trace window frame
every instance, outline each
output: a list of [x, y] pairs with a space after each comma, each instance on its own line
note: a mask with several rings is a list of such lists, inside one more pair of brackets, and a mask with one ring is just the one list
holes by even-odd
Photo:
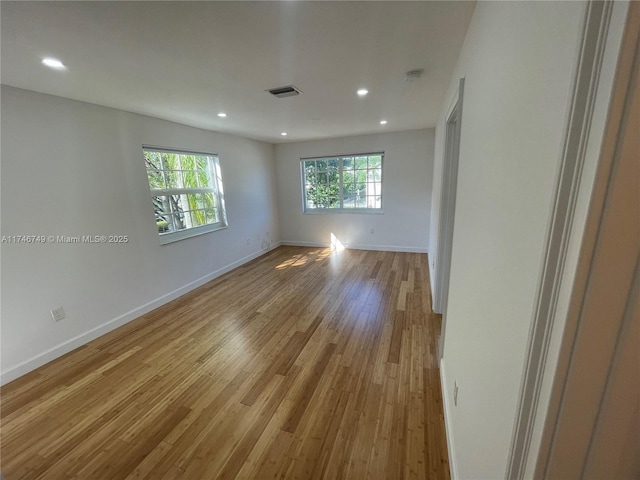
[[[308, 214], [312, 215], [319, 214], [384, 214], [384, 209], [383, 180], [384, 176], [385, 164], [384, 159], [385, 155], [385, 151], [375, 151], [362, 153], [331, 155], [304, 157], [300, 157], [300, 174], [301, 190], [302, 208], [303, 214]], [[380, 208], [375, 208], [359, 207], [361, 208], [344, 207], [344, 195], [343, 186], [344, 182], [343, 171], [344, 159], [348, 158], [363, 157], [380, 156]], [[305, 162], [312, 160], [329, 160], [332, 159], [339, 159], [338, 169], [339, 179], [339, 197], [341, 206], [333, 208], [307, 208], [307, 197], [305, 167], [304, 169]]]
[[[219, 230], [224, 229], [228, 227], [222, 177], [220, 163], [218, 154], [184, 149], [143, 144], [142, 149], [145, 168], [145, 173], [152, 203], [154, 197], [176, 195], [206, 193], [212, 193], [214, 197], [214, 204], [217, 211], [217, 222], [191, 227], [172, 232], [157, 232], [161, 245], [167, 244]], [[145, 156], [146, 151], [157, 153], [169, 153], [179, 155], [186, 155], [207, 157], [209, 178], [212, 185], [206, 187], [190, 188], [172, 188], [154, 189], [149, 181]]]

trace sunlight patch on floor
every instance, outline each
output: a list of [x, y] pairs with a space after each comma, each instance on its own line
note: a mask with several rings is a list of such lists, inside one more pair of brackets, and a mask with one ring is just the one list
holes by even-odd
[[331, 249], [335, 251], [336, 252], [340, 252], [344, 251], [345, 248], [341, 241], [337, 238], [333, 232], [332, 232], [330, 236]]
[[304, 254], [295, 255], [279, 264], [274, 268], [277, 270], [283, 270], [292, 267], [299, 267], [313, 261], [318, 262], [326, 259], [336, 252], [342, 252], [345, 248], [340, 241], [336, 239], [336, 243], [332, 243], [330, 248], [320, 248]]

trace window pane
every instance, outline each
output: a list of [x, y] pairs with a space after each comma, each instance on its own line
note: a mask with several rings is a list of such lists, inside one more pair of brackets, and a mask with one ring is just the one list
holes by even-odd
[[204, 208], [211, 208], [215, 207], [215, 197], [213, 193], [209, 192], [205, 193], [199, 195], [201, 195], [202, 204]]
[[161, 233], [168, 233], [178, 231], [181, 224], [179, 219], [177, 219], [176, 215], [167, 215], [166, 217], [167, 225], [168, 223], [167, 228], [165, 232], [158, 232]]
[[157, 219], [156, 222], [157, 227], [159, 233], [165, 233], [170, 231], [170, 225], [167, 219]]
[[191, 218], [192, 226], [194, 227], [203, 225], [206, 223], [206, 219], [204, 210], [197, 210], [190, 212], [191, 214]]
[[187, 222], [184, 213], [180, 214], [178, 214], [174, 216], [175, 220], [175, 227], [176, 231], [182, 230], [186, 229], [189, 222]]
[[171, 225], [170, 205], [168, 201], [168, 197], [164, 196], [153, 196], [153, 202], [156, 225], [160, 234], [161, 233], [168, 231]]
[[168, 170], [175, 170], [180, 169], [178, 157], [177, 155], [170, 153], [161, 153], [160, 155], [163, 169]]
[[186, 203], [187, 204], [183, 204], [185, 209], [191, 210], [195, 210], [199, 208], [200, 207], [198, 203], [198, 195], [196, 194], [188, 194], [181, 196], [185, 199]]
[[167, 215], [167, 216], [162, 218], [164, 219], [157, 222], [158, 230], [159, 234], [173, 232], [171, 231], [175, 231], [174, 224], [174, 220], [172, 215]]
[[144, 153], [146, 166], [150, 169], [157, 170], [162, 170], [162, 164], [160, 159], [160, 155], [156, 152], [149, 152], [145, 151]]
[[343, 170], [350, 170], [354, 168], [354, 161], [352, 157], [346, 157], [344, 158], [343, 159]]
[[181, 168], [184, 170], [195, 170], [195, 160], [194, 156], [190, 155], [181, 155]]
[[314, 208], [324, 208], [324, 199], [322, 194], [316, 189], [311, 191], [311, 198], [313, 205]]
[[378, 184], [374, 183], [367, 183], [366, 186], [366, 194], [367, 196], [374, 195], [378, 195], [380, 192], [377, 190]]
[[365, 156], [363, 157], [355, 157], [355, 168], [358, 169], [366, 169], [367, 167], [367, 157]]
[[206, 223], [216, 223], [217, 219], [216, 213], [216, 209], [210, 208], [205, 210], [204, 209], [206, 219]]
[[155, 170], [147, 170], [148, 179], [149, 183], [151, 189], [164, 189], [164, 179], [161, 171]]
[[166, 189], [180, 188], [181, 179], [179, 179], [178, 174], [179, 176], [179, 172], [173, 171], [166, 171], [165, 169], [164, 176], [165, 174], [166, 184]]
[[356, 182], [365, 182], [367, 179], [367, 171], [365, 170], [359, 170], [355, 171], [355, 178]]
[[183, 187], [186, 188], [198, 188], [198, 183], [197, 176], [195, 171], [187, 170], [189, 171], [184, 171], [182, 172], [183, 180]]
[[305, 208], [312, 209], [316, 209], [335, 208], [340, 206], [340, 160], [337, 158], [325, 158], [313, 160], [303, 160], [303, 166], [305, 201]]
[[318, 200], [317, 198], [319, 194], [318, 190], [318, 186], [314, 183], [314, 184], [308, 182], [305, 186], [306, 200], [308, 208], [318, 208]]
[[315, 204], [314, 200], [313, 191], [311, 187], [307, 185], [305, 188], [305, 204], [307, 208], [315, 208]]
[[178, 207], [180, 211], [186, 211], [190, 210], [189, 205], [188, 197], [185, 193], [181, 195], [177, 195], [175, 196], [177, 201]]
[[169, 195], [164, 197], [169, 212], [174, 213], [178, 212], [180, 210], [179, 207], [179, 196]]
[[355, 208], [355, 203], [356, 189], [354, 183], [347, 183], [343, 185], [343, 203], [344, 208]]
[[367, 208], [381, 208], [381, 197], [379, 196], [368, 196], [366, 197], [367, 201]]
[[356, 184], [352, 182], [348, 182], [350, 183], [344, 183], [343, 186], [343, 194], [345, 197], [349, 197], [354, 195], [356, 191]]
[[380, 155], [374, 155], [376, 156], [372, 156], [368, 157], [368, 164], [369, 168], [380, 168], [382, 159]]
[[355, 175], [353, 171], [343, 171], [343, 182], [344, 184], [349, 183], [353, 183], [355, 180]]
[[196, 159], [196, 169], [201, 172], [208, 173], [209, 169], [209, 162], [206, 156], [197, 156]]
[[212, 181], [211, 180], [210, 175], [208, 171], [200, 171], [197, 173], [199, 184], [199, 186], [204, 187], [208, 186], [212, 186], [214, 185]]

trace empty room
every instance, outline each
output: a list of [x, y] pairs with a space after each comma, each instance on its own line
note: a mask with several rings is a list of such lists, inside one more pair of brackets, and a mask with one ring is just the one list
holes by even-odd
[[0, 114], [0, 480], [231, 479], [606, 479], [637, 480], [640, 475], [640, 140], [640, 3], [625, 1], [4, 1], [0, 2], [1, 109]]

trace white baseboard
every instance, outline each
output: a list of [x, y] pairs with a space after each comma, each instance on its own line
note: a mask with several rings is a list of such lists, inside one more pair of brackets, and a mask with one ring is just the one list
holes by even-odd
[[[343, 244], [346, 249], [370, 250], [375, 251], [391, 251], [396, 252], [419, 253], [427, 253], [427, 249], [418, 247], [397, 246], [379, 245], [357, 244]], [[322, 242], [312, 242], [290, 241], [282, 241], [281, 244], [288, 246], [300, 246], [309, 247], [328, 248], [331, 246], [329, 242], [324, 243]]]
[[329, 242], [324, 243], [320, 242], [311, 242], [289, 241], [284, 241], [284, 239], [281, 243], [285, 246], [292, 246], [311, 247], [324, 248], [328, 248], [331, 246]]
[[457, 464], [455, 458], [455, 450], [453, 438], [452, 423], [450, 417], [451, 408], [449, 402], [449, 398], [447, 394], [447, 385], [444, 358], [441, 358], [440, 363], [440, 374], [445, 424], [445, 429], [448, 451], [450, 471], [450, 476], [451, 480], [456, 480], [459, 478], [457, 472]]
[[[29, 359], [9, 368], [1, 373], [0, 380], [0, 385], [4, 385], [37, 368], [121, 326], [171, 301], [206, 283], [268, 252], [260, 250], [242, 258], [226, 266], [216, 270], [181, 287], [142, 305], [79, 335], [72, 338]], [[281, 245], [281, 241], [272, 245], [269, 251]]]

